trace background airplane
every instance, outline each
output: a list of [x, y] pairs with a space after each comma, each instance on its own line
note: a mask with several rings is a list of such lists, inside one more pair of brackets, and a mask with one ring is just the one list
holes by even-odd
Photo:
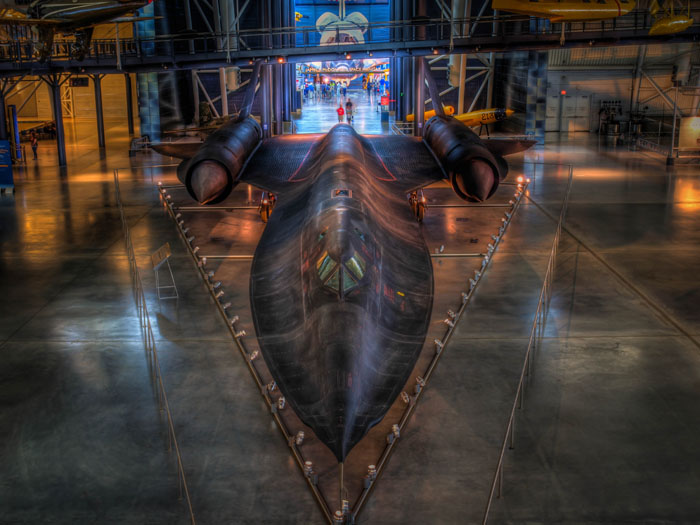
[[547, 18], [554, 22], [582, 21], [587, 20], [600, 20], [618, 17], [628, 13], [635, 7], [635, 0], [596, 0], [592, 1], [582, 0], [565, 0], [561, 1], [553, 0], [532, 1], [528, 0], [492, 0], [492, 9], [541, 18]]
[[[454, 115], [454, 108], [451, 106], [445, 106], [444, 110], [446, 115], [450, 115], [467, 126], [472, 127], [478, 126], [485, 127], [488, 136], [488, 125], [504, 120], [512, 116], [515, 112], [511, 109], [497, 108], [492, 108]], [[435, 116], [435, 110], [429, 110], [424, 113], [424, 117], [426, 121]], [[414, 118], [414, 114], [408, 114], [406, 118], [407, 122], [413, 122]]]
[[659, 35], [672, 34], [684, 31], [693, 24], [694, 20], [690, 15], [690, 0], [687, 1], [686, 9], [677, 9], [674, 0], [661, 0], [661, 4], [656, 0], [652, 0], [649, 9], [651, 15], [656, 19], [649, 31], [649, 35]]
[[109, 22], [131, 22], [153, 18], [132, 18], [118, 19], [128, 13], [138, 10], [153, 0], [72, 0], [69, 4], [62, 0], [37, 0], [33, 2], [6, 0], [0, 0], [0, 8], [2, 12], [0, 19], [0, 25], [21, 25], [31, 27], [37, 37], [36, 51], [40, 59], [44, 60], [51, 56], [54, 38], [57, 33], [74, 36], [75, 40], [70, 53], [77, 59], [82, 59], [87, 53], [95, 26]]

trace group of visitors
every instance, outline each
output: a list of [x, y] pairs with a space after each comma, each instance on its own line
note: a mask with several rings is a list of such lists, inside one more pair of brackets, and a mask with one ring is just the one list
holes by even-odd
[[338, 122], [343, 122], [345, 117], [348, 124], [352, 125], [354, 117], [353, 108], [353, 102], [349, 99], [347, 99], [344, 109], [341, 101], [336, 111], [338, 116]]
[[362, 89], [367, 92], [369, 98], [373, 93], [379, 97], [385, 94], [388, 89], [388, 82], [382, 77], [379, 78], [379, 80], [371, 79], [371, 80], [366, 77], [363, 77], [362, 82]]
[[314, 83], [311, 82], [305, 83], [303, 90], [303, 95], [305, 100], [312, 99], [321, 99], [326, 100], [330, 99], [334, 96], [343, 97], [347, 97], [347, 82], [344, 82], [332, 80], [328, 82], [321, 82], [317, 81]]

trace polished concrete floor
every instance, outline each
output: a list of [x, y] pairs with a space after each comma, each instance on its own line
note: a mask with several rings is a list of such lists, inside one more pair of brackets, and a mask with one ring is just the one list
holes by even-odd
[[[601, 150], [592, 136], [559, 137], [513, 164], [533, 179], [529, 200], [522, 206], [446, 351], [424, 396], [359, 521], [363, 523], [479, 523], [482, 518], [548, 255], [567, 172], [565, 164], [574, 163], [576, 177], [554, 285], [554, 294], [544, 342], [537, 354], [523, 412], [518, 414], [515, 449], [507, 451], [502, 498], [493, 502], [491, 523], [700, 523], [700, 453], [698, 449], [700, 389], [700, 178], [696, 167], [668, 168], [651, 154]], [[0, 523], [186, 523], [188, 511], [178, 496], [176, 471], [150, 381], [133, 302], [111, 172], [120, 167], [121, 188], [132, 230], [197, 521], [201, 523], [322, 523], [321, 515], [211, 301], [153, 190], [155, 180], [172, 181], [172, 167], [141, 169], [142, 165], [171, 164], [171, 160], [147, 153], [128, 158], [124, 122], [108, 122], [108, 148], [98, 152], [91, 123], [68, 125], [70, 168], [58, 170], [50, 143], [42, 142], [38, 159], [16, 175], [17, 193], [0, 196], [0, 404]], [[147, 255], [167, 240], [173, 248], [172, 264], [181, 299], [158, 303]], [[254, 220], [246, 230], [233, 213], [228, 221], [242, 233], [231, 245], [218, 223], [200, 236], [227, 249], [247, 246], [256, 234]], [[432, 209], [427, 217], [458, 241], [471, 226]], [[246, 295], [245, 284], [226, 293]], [[466, 277], [449, 273], [457, 287]]]
[[[381, 122], [381, 113], [377, 104], [379, 98], [375, 93], [370, 94], [361, 90], [349, 90], [344, 98], [342, 95], [334, 95], [325, 99], [318, 97], [310, 96], [303, 100], [301, 113], [293, 118], [299, 133], [325, 133], [338, 122], [337, 109], [341, 103], [344, 109], [348, 100], [352, 101], [354, 115], [352, 125], [361, 134], [386, 134], [391, 133], [390, 124], [393, 120], [393, 116], [389, 118], [389, 122]], [[347, 117], [343, 116], [344, 120], [347, 123]]]

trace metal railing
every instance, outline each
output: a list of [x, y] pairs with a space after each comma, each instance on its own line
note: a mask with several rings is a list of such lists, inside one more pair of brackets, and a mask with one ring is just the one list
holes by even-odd
[[329, 523], [334, 523], [331, 512], [319, 490], [317, 483], [305, 467], [305, 461], [295, 440], [296, 434], [291, 433], [279, 414], [278, 401], [271, 396], [271, 389], [263, 380], [254, 364], [258, 351], [251, 352], [247, 349], [244, 339], [246, 331], [237, 329], [239, 317], [234, 314], [231, 318], [230, 303], [223, 302], [223, 294], [221, 294], [221, 283], [214, 282], [214, 272], [207, 270], [207, 257], [199, 254], [199, 247], [194, 245], [195, 237], [189, 236], [182, 215], [174, 205], [171, 196], [168, 192], [168, 187], [159, 184], [160, 198], [167, 213], [176, 223], [178, 232], [188, 251], [220, 314], [225, 321], [236, 347], [244, 361], [276, 424], [283, 435], [298, 466], [304, 474], [305, 479], [315, 498], [324, 516]]
[[442, 355], [467, 307], [470, 303], [483, 276], [491, 263], [494, 253], [500, 244], [514, 216], [520, 205], [529, 181], [522, 178], [522, 182], [514, 183], [500, 183], [505, 186], [512, 185], [516, 186], [516, 190], [508, 204], [508, 208], [501, 220], [501, 224], [496, 233], [491, 235], [492, 242], [487, 244], [487, 253], [474, 255], [482, 257], [480, 269], [474, 271], [474, 276], [466, 279], [467, 289], [461, 293], [462, 300], [456, 312], [448, 309], [447, 316], [443, 321], [447, 328], [442, 337], [433, 340], [435, 353], [422, 377], [417, 377], [413, 393], [404, 398], [404, 402], [408, 399], [406, 408], [403, 413], [398, 424], [396, 439], [387, 439], [388, 443], [383, 451], [377, 464], [377, 474], [363, 491], [352, 509], [352, 515], [354, 519], [362, 509], [375, 485], [375, 481], [379, 478], [390, 456], [399, 440], [400, 435], [407, 425]]
[[114, 169], [114, 175], [115, 193], [124, 235], [127, 256], [129, 263], [134, 295], [145, 347], [152, 384], [156, 391], [159, 409], [166, 414], [168, 433], [168, 451], [174, 451], [177, 462], [179, 497], [185, 497], [192, 525], [196, 524], [181, 455], [176, 436], [172, 416], [165, 389], [154, 336], [151, 325], [146, 300], [127, 221], [125, 216], [121, 198], [119, 180], [119, 169]]
[[565, 220], [573, 179], [573, 166], [570, 165], [568, 179], [564, 197], [554, 237], [542, 286], [531, 329], [527, 348], [514, 399], [509, 416], [486, 506], [483, 517], [482, 524], [487, 523], [494, 496], [501, 497], [503, 482], [503, 466], [505, 453], [508, 448], [514, 449], [514, 429], [516, 412], [523, 408], [523, 399], [526, 379], [531, 373], [532, 357], [535, 349], [539, 348], [544, 332], [548, 310], [550, 305], [553, 279], [559, 243]]
[[651, 141], [646, 139], [642, 137], [637, 137], [635, 142], [635, 146], [642, 149], [663, 155], [667, 157], [671, 155], [671, 148], [667, 145], [662, 145], [656, 142]]
[[[190, 32], [180, 35], [166, 35], [147, 38], [105, 39], [92, 39], [83, 57], [98, 62], [104, 58], [106, 67], [110, 61], [136, 58], [138, 62], [157, 59], [186, 60], [188, 55], [208, 55], [228, 59], [237, 56], [290, 55], [304, 52], [323, 53], [398, 49], [397, 45], [406, 49], [436, 46], [446, 47], [448, 52], [454, 47], [475, 42], [480, 45], [490, 42], [506, 42], [509, 48], [515, 48], [517, 43], [530, 43], [576, 38], [613, 39], [625, 34], [632, 35], [637, 38], [646, 36], [654, 21], [647, 11], [636, 11], [610, 20], [561, 24], [538, 19], [540, 23], [534, 23], [530, 17], [501, 13], [496, 16], [484, 16], [448, 19], [418, 19], [368, 23], [363, 42], [345, 41], [345, 28], [336, 26], [334, 36], [321, 45], [321, 35], [315, 26], [241, 30], [232, 32]], [[0, 41], [0, 63], [11, 63], [16, 68], [27, 62], [37, 62], [36, 42], [28, 37]], [[74, 40], [65, 39], [53, 41], [50, 61], [74, 59]], [[700, 25], [696, 24], [685, 32], [689, 38], [696, 33]], [[691, 13], [700, 21], [700, 10], [694, 8]]]
[[[505, 186], [511, 185], [517, 187], [513, 197], [505, 206], [506, 210], [496, 233], [492, 235], [486, 253], [470, 254], [481, 258], [481, 268], [475, 271], [473, 276], [466, 279], [467, 291], [462, 291], [462, 300], [456, 313], [450, 309], [444, 322], [447, 328], [442, 337], [434, 340], [435, 353], [422, 376], [416, 378], [416, 384], [411, 394], [404, 392], [401, 396], [407, 405], [398, 422], [387, 437], [387, 443], [380, 456], [373, 474], [368, 474], [364, 488], [348, 514], [344, 514], [342, 523], [354, 523], [385, 468], [389, 459], [413, 413], [458, 322], [472, 298], [491, 260], [520, 204], [527, 185], [526, 180], [516, 183], [501, 183]], [[302, 471], [313, 494], [327, 521], [334, 524], [339, 523], [334, 517], [326, 501], [309, 471], [301, 451], [295, 440], [295, 434], [291, 433], [277, 410], [275, 401], [254, 364], [258, 351], [250, 352], [246, 347], [244, 340], [246, 334], [244, 330], [238, 330], [239, 317], [230, 312], [231, 303], [224, 302], [221, 283], [214, 280], [214, 272], [207, 270], [207, 256], [200, 253], [194, 236], [188, 236], [188, 230], [181, 212], [193, 210], [189, 207], [179, 207], [175, 206], [166, 186], [158, 185], [162, 201], [168, 213], [175, 222], [181, 238], [185, 244], [203, 280], [230, 332], [237, 347], [247, 366], [277, 425], [287, 442], [297, 464]]]
[[391, 124], [391, 130], [393, 134], [400, 135], [413, 135], [413, 123], [400, 121], [396, 121]]

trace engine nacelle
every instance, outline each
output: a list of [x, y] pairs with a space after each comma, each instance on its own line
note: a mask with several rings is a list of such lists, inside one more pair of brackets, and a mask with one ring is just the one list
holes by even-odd
[[252, 118], [248, 118], [240, 122], [229, 122], [211, 134], [187, 164], [178, 169], [189, 194], [196, 200], [202, 204], [214, 204], [223, 201], [231, 192], [237, 184], [240, 174], [248, 159], [258, 146], [262, 138], [262, 130], [259, 124]]
[[505, 177], [505, 173], [501, 174], [504, 164], [507, 172], [507, 163], [490, 152], [478, 136], [462, 123], [451, 117], [435, 116], [426, 123], [424, 133], [424, 140], [433, 152], [445, 171], [455, 193], [464, 200], [474, 202], [482, 202], [489, 198], [496, 190], [500, 180]]

